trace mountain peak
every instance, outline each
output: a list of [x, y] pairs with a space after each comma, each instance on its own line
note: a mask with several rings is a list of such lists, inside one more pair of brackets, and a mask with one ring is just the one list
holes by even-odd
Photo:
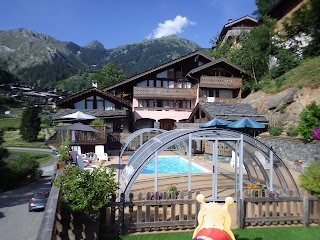
[[96, 40], [95, 40], [91, 41], [91, 42], [84, 46], [84, 48], [97, 49], [101, 48], [104, 49], [104, 45], [98, 41]]

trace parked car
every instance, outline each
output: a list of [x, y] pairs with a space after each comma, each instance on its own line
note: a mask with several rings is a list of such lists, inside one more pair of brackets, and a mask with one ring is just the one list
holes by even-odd
[[44, 192], [34, 192], [32, 196], [32, 198], [30, 198], [28, 208], [29, 212], [36, 210], [44, 210], [46, 206], [48, 195], [48, 193]]

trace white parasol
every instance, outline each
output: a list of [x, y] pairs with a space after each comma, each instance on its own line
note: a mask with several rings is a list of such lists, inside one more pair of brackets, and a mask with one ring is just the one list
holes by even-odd
[[63, 116], [62, 116], [59, 118], [68, 119], [84, 120], [91, 119], [96, 119], [96, 117], [92, 115], [84, 113], [80, 111], [77, 111], [77, 112]]

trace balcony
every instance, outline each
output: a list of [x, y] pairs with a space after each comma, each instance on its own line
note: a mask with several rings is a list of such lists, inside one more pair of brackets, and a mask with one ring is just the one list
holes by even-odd
[[[218, 102], [231, 103], [235, 103], [239, 100], [236, 98], [223, 98], [215, 97], [214, 102]], [[200, 97], [199, 100], [199, 102], [208, 102], [208, 98], [206, 97]]]
[[197, 89], [193, 88], [166, 88], [146, 87], [134, 87], [133, 92], [134, 97], [137, 98], [171, 98], [175, 99], [180, 98], [190, 98], [188, 99], [196, 98], [197, 94]]
[[242, 86], [242, 79], [240, 78], [232, 77], [214, 76], [201, 76], [200, 81], [200, 87], [209, 88], [217, 88], [234, 89], [241, 88]]

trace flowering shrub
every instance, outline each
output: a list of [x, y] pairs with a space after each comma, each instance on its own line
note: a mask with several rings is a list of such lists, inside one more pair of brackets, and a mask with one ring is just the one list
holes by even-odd
[[265, 190], [267, 189], [266, 185], [259, 182], [253, 184], [249, 184], [248, 187], [248, 188], [251, 192], [251, 190], [255, 190], [255, 197], [258, 197], [258, 192], [261, 188], [262, 192], [262, 197], [278, 198], [280, 195], [278, 191], [275, 192], [275, 193], [271, 191], [272, 192], [268, 192], [268, 196], [266, 196], [266, 192]]
[[251, 190], [255, 190], [255, 197], [258, 197], [258, 190], [260, 190], [261, 188], [262, 192], [262, 196], [265, 197], [265, 190], [267, 189], [266, 185], [259, 182], [256, 183], [252, 184], [250, 184], [249, 183], [248, 188], [251, 192]]
[[[151, 198], [151, 200], [155, 200], [155, 193], [152, 192], [150, 196]], [[163, 197], [163, 192], [158, 192], [159, 196], [159, 200], [161, 200]]]

